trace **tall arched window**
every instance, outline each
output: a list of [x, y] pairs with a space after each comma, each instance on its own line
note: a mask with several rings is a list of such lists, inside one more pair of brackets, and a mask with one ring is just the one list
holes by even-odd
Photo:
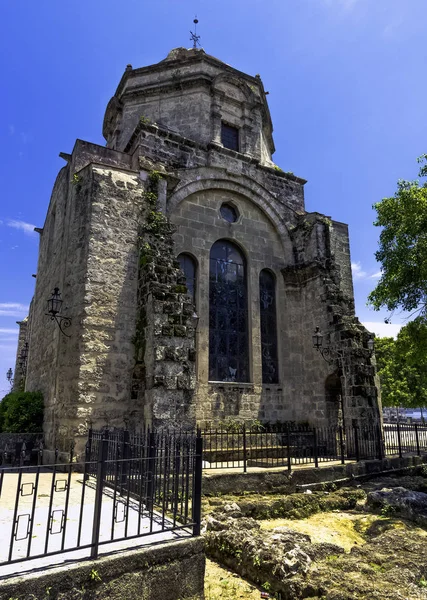
[[190, 255], [185, 253], [181, 253], [177, 258], [181, 268], [185, 274], [188, 293], [192, 298], [192, 299], [195, 304], [196, 294], [196, 268], [197, 268], [195, 259]]
[[209, 321], [209, 381], [232, 381], [249, 382], [248, 321], [245, 262], [244, 256], [236, 245], [225, 240], [219, 240], [212, 247], [210, 255], [210, 298]]
[[276, 311], [275, 277], [269, 270], [265, 269], [260, 272], [260, 310], [261, 332], [262, 362], [262, 382], [268, 384], [279, 383], [278, 372], [277, 326]]

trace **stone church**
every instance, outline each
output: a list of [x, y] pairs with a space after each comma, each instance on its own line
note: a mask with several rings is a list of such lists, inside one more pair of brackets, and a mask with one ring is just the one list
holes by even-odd
[[[89, 425], [137, 428], [147, 425], [188, 427], [232, 419], [336, 425], [341, 418], [346, 424], [379, 422], [380, 416], [374, 359], [368, 348], [369, 334], [355, 316], [347, 226], [319, 213], [305, 212], [303, 179], [274, 165], [273, 127], [261, 76], [245, 74], [198, 49], [177, 48], [157, 64], [135, 69], [128, 65], [106, 110], [103, 126], [106, 147], [77, 139], [72, 154], [60, 153], [66, 163], [57, 176], [40, 239], [35, 291], [27, 321], [22, 322], [18, 354], [28, 344], [24, 389], [42, 391], [45, 399], [45, 432], [47, 445], [64, 451], [71, 440], [83, 443]], [[324, 344], [338, 352], [337, 359], [328, 364], [312, 344], [316, 325], [324, 333]], [[48, 301], [56, 287], [63, 303], [54, 315]]]

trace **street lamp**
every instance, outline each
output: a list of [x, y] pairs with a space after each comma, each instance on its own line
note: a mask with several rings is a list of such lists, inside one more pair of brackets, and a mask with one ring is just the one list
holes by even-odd
[[[313, 348], [319, 351], [325, 361], [329, 364], [336, 362], [338, 362], [338, 367], [343, 368], [343, 360], [345, 356], [344, 349], [334, 348], [329, 345], [325, 347], [323, 345], [323, 341], [324, 335], [320, 332], [320, 328], [317, 326], [314, 333], [312, 337], [313, 343]], [[374, 354], [374, 340], [371, 334], [367, 342], [367, 347], [370, 357]]]
[[57, 324], [62, 334], [67, 337], [71, 337], [63, 329], [71, 326], [71, 318], [63, 316], [59, 314], [63, 303], [60, 292], [58, 287], [55, 287], [51, 297], [47, 300], [48, 308], [48, 313], [46, 313], [46, 316], [50, 316], [51, 320], [54, 320]]
[[6, 377], [8, 381], [11, 386], [13, 385], [13, 373], [12, 368], [9, 368], [6, 374]]

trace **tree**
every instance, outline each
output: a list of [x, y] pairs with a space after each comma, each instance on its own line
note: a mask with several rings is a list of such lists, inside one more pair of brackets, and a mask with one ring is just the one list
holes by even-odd
[[43, 397], [41, 392], [29, 392], [18, 391], [7, 394], [0, 403], [0, 431], [12, 433], [33, 433], [42, 431], [43, 419]]
[[[401, 329], [396, 340], [392, 338], [376, 338], [376, 357], [381, 386], [382, 402], [384, 406], [414, 408], [427, 406], [427, 356], [420, 354], [417, 339], [414, 342], [412, 322]], [[427, 335], [427, 326], [423, 325], [426, 330], [422, 331], [422, 336]], [[419, 333], [422, 328], [418, 326], [414, 329]]]
[[[380, 236], [379, 249], [375, 255], [382, 268], [382, 275], [376, 287], [369, 296], [368, 300], [375, 310], [385, 307], [392, 312], [398, 308], [416, 312], [423, 318], [427, 318], [427, 182], [421, 185], [418, 180], [414, 181], [399, 180], [397, 191], [393, 197], [386, 198], [373, 205], [377, 212], [376, 226], [383, 227]], [[419, 177], [427, 177], [427, 155], [423, 155], [417, 160], [421, 164], [426, 163], [420, 168]]]
[[380, 378], [382, 403], [384, 407], [390, 407], [409, 406], [411, 399], [408, 382], [399, 362], [397, 359], [396, 344], [394, 338], [377, 338], [375, 345], [375, 353], [379, 378]]

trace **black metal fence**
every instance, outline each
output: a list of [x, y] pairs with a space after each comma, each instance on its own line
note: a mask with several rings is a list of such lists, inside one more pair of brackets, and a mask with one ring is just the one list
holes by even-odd
[[2, 432], [0, 435], [0, 464], [5, 465], [22, 466], [32, 464], [40, 464], [42, 459], [43, 447], [43, 433], [6, 433]]
[[2, 466], [0, 472], [0, 536], [4, 543], [0, 547], [0, 568], [7, 564], [65, 553], [74, 553], [75, 559], [87, 555], [97, 558], [100, 545], [112, 544], [111, 549], [127, 548], [129, 539], [149, 537], [150, 541], [164, 541], [181, 536], [200, 535], [201, 512], [202, 438], [194, 433], [183, 436], [150, 432], [144, 436], [144, 444], [132, 444], [128, 432], [117, 434], [106, 432], [90, 432], [85, 462], [71, 462], [45, 466]]
[[339, 461], [343, 464], [347, 461], [378, 459], [395, 455], [402, 456], [409, 453], [420, 455], [423, 451], [427, 452], [427, 426], [415, 425], [386, 425], [382, 430], [380, 426], [320, 428], [288, 424], [266, 425], [250, 428], [242, 424], [235, 424], [231, 427], [205, 428], [202, 433], [204, 443], [203, 454], [203, 469], [241, 468], [245, 473], [249, 467], [287, 467], [290, 471], [295, 465], [312, 464], [316, 467], [321, 463]]

